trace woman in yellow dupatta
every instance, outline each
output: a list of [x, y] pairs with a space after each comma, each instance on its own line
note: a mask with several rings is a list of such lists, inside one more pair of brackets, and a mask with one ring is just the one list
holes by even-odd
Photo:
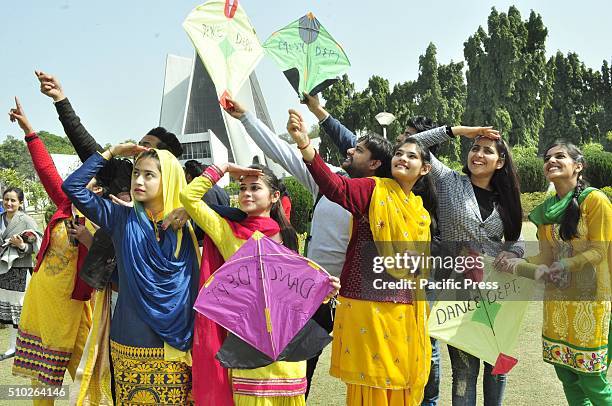
[[[314, 179], [325, 196], [353, 213], [353, 228], [341, 277], [341, 288], [334, 326], [334, 338], [332, 351], [331, 374], [343, 380], [347, 385], [347, 405], [393, 406], [406, 405], [415, 406], [421, 403], [429, 374], [431, 350], [427, 327], [427, 304], [424, 293], [417, 283], [410, 288], [408, 282], [418, 282], [416, 269], [388, 267], [384, 273], [376, 264], [380, 258], [390, 258], [410, 252], [427, 255], [430, 241], [430, 215], [424, 207], [422, 198], [412, 192], [417, 186], [424, 188], [423, 196], [434, 197], [433, 187], [426, 177], [431, 167], [428, 161], [428, 151], [412, 138], [394, 148], [390, 168], [392, 178], [346, 178], [333, 173], [310, 144], [305, 124], [299, 114], [291, 109], [287, 129], [297, 144]], [[423, 268], [418, 277], [425, 277]]]

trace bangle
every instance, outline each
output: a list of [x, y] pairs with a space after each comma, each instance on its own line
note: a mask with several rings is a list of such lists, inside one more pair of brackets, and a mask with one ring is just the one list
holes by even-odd
[[455, 136], [452, 130], [452, 127], [448, 125], [447, 125], [445, 130], [447, 135], [451, 137], [454, 137]]
[[110, 148], [106, 151], [108, 151], [110, 155], [110, 159], [114, 158], [114, 154], [112, 153], [112, 149]]
[[299, 145], [297, 146], [299, 150], [303, 150], [309, 147], [311, 143], [310, 139], [309, 137], [308, 143], [305, 145], [301, 147]]
[[223, 177], [225, 173], [215, 164], [211, 164], [210, 166], [215, 170], [220, 177]]

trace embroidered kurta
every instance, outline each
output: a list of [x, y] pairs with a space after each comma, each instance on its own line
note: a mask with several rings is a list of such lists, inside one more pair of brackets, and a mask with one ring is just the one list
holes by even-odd
[[608, 345], [611, 305], [611, 288], [610, 265], [612, 261], [612, 252], [609, 247], [612, 236], [612, 207], [606, 196], [601, 191], [592, 191], [580, 205], [581, 216], [578, 225], [578, 237], [566, 242], [561, 239], [559, 233], [559, 223], [538, 226], [538, 238], [540, 242], [540, 255], [528, 259], [532, 263], [549, 265], [557, 261], [562, 261], [569, 272], [568, 283], [561, 287], [548, 283], [546, 290], [542, 337], [544, 362], [567, 368], [579, 373], [600, 373], [606, 371], [609, 356]]
[[[61, 188], [62, 181], [44, 144], [35, 134], [29, 134], [26, 138], [35, 168], [44, 187], [58, 209], [51, 219], [45, 231], [42, 245], [37, 258], [37, 265], [25, 297], [17, 338], [13, 374], [32, 378], [45, 385], [61, 385], [67, 368], [73, 378], [80, 359], [91, 323], [91, 310], [89, 300], [91, 289], [78, 278], [78, 270], [87, 251], [86, 247], [80, 243], [78, 247], [70, 246], [64, 220], [72, 215], [72, 205]], [[92, 230], [91, 223], [87, 222], [88, 229]]]
[[74, 286], [75, 275], [77, 271], [78, 249], [69, 243], [64, 222], [57, 222], [50, 233], [50, 241], [43, 261], [40, 265], [37, 272], [33, 274], [24, 302], [24, 308], [18, 331], [16, 352], [12, 374], [33, 378], [46, 385], [62, 385], [67, 368], [73, 378], [80, 360], [91, 322], [91, 309], [89, 301], [75, 300], [71, 298]]

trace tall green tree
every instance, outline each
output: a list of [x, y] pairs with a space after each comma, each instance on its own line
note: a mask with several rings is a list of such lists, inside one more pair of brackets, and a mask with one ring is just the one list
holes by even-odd
[[402, 134], [405, 129], [406, 124], [409, 118], [415, 115], [417, 105], [415, 101], [417, 92], [416, 81], [407, 81], [402, 83], [394, 85], [391, 93], [390, 93], [387, 106], [390, 112], [395, 115], [396, 119], [388, 128], [389, 139], [393, 140], [397, 135]]
[[[375, 117], [379, 112], [389, 112], [389, 106], [390, 88], [389, 81], [379, 76], [374, 75], [368, 81], [368, 85], [355, 99], [352, 106], [356, 114], [362, 118], [360, 125], [355, 129], [373, 132], [380, 134], [384, 133], [381, 126], [377, 121]], [[389, 136], [393, 139], [393, 134]]]
[[[446, 100], [448, 108], [445, 117], [437, 121], [441, 125], [458, 125], [462, 123], [462, 118], [464, 113], [467, 93], [467, 90], [463, 74], [463, 62], [454, 63], [452, 61], [448, 64], [439, 66], [438, 75], [442, 93], [442, 97]], [[441, 146], [438, 155], [445, 156], [452, 161], [460, 161], [460, 140], [456, 138]]]
[[464, 122], [476, 125], [488, 124], [499, 128], [511, 145], [515, 144], [533, 146], [537, 144], [538, 135], [544, 124], [544, 112], [550, 97], [550, 88], [549, 79], [546, 73], [545, 44], [547, 32], [540, 15], [532, 11], [528, 20], [524, 22], [517, 7], [511, 6], [507, 13], [500, 13], [493, 7], [488, 19], [487, 32], [481, 26], [464, 44], [464, 54], [468, 68], [466, 73], [467, 85], [467, 95]]
[[[341, 121], [344, 125], [352, 131], [355, 131], [356, 126], [359, 125], [356, 115], [351, 114], [355, 90], [354, 84], [350, 81], [348, 75], [344, 74], [341, 79], [328, 88], [321, 93], [326, 102], [325, 106], [327, 111], [334, 117]], [[319, 148], [319, 152], [326, 162], [339, 166], [346, 155], [346, 151], [340, 152], [330, 140], [329, 136], [321, 133], [321, 142]]]
[[430, 43], [427, 48], [425, 54], [419, 57], [419, 75], [416, 82], [417, 94], [418, 102], [416, 112], [419, 115], [425, 116], [437, 122], [441, 121], [446, 119], [448, 112], [448, 105], [447, 101], [443, 96], [438, 73], [438, 65], [436, 57], [436, 48], [434, 44]]
[[577, 54], [569, 53], [566, 58], [559, 50], [548, 62], [547, 67], [548, 74], [552, 81], [552, 96], [549, 107], [545, 111], [545, 125], [541, 132], [539, 147], [540, 153], [556, 139], [563, 138], [578, 145], [582, 142], [581, 130], [578, 124], [581, 107], [580, 104], [583, 99], [582, 88], [584, 77], [584, 66], [580, 61]]

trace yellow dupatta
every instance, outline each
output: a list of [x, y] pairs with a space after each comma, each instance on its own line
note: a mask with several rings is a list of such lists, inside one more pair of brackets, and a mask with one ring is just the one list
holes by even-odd
[[[373, 177], [376, 183], [372, 196], [369, 211], [370, 228], [380, 256], [393, 257], [398, 253], [402, 254], [407, 250], [416, 251], [420, 254], [429, 255], [429, 246], [426, 242], [431, 241], [430, 228], [431, 219], [428, 211], [424, 208], [421, 196], [415, 196], [411, 191], [408, 197], [395, 179]], [[387, 269], [388, 273], [398, 279], [408, 277], [407, 271], [403, 269]]]
[[[430, 228], [431, 219], [428, 212], [424, 207], [421, 197], [414, 195], [411, 191], [408, 197], [398, 183], [394, 179], [373, 177], [376, 183], [372, 196], [369, 209], [369, 220], [371, 232], [378, 251], [378, 255], [386, 257], [393, 257], [397, 254], [401, 255], [408, 250], [417, 252], [424, 257], [429, 256], [431, 239]], [[411, 384], [415, 391], [413, 395], [422, 399], [422, 387], [417, 382], [424, 384], [427, 380], [427, 373], [421, 367], [429, 367], [431, 351], [427, 321], [429, 307], [423, 290], [417, 282], [412, 290], [414, 299], [411, 304], [414, 314], [416, 329], [413, 333], [415, 338], [408, 341], [411, 350], [424, 355], [424, 359], [411, 366], [412, 373]], [[398, 279], [407, 278], [416, 279], [417, 275], [406, 269], [387, 268], [386, 272]], [[427, 278], [426, 268], [422, 265], [419, 270], [418, 278]]]

